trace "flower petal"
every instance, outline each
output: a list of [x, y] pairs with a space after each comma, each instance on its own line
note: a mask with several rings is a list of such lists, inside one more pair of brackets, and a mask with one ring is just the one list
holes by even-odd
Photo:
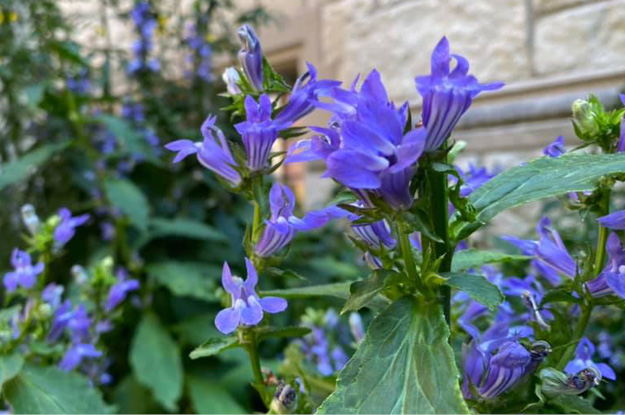
[[251, 294], [247, 299], [247, 305], [241, 309], [241, 322], [248, 326], [253, 326], [259, 323], [263, 318], [263, 311], [261, 306], [257, 299]]
[[263, 310], [269, 313], [278, 313], [283, 311], [287, 308], [288, 304], [286, 300], [282, 298], [269, 296], [265, 297], [259, 299], [259, 302]]
[[222, 310], [218, 313], [215, 319], [215, 324], [218, 330], [224, 334], [228, 334], [236, 330], [238, 326], [241, 319], [241, 308], [234, 306]]

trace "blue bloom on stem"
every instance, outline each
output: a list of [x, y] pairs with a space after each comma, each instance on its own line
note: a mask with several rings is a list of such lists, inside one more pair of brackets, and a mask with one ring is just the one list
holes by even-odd
[[[467, 111], [475, 97], [483, 91], [496, 90], [501, 88], [504, 84], [500, 82], [485, 84], [480, 84], [474, 76], [468, 75], [469, 63], [464, 57], [450, 53], [449, 41], [444, 36], [436, 46], [431, 56], [431, 74], [427, 76], [419, 76], [415, 79], [418, 93], [423, 97], [423, 110], [422, 117], [424, 126], [427, 131], [427, 139], [425, 152], [437, 151], [449, 136], [463, 114]], [[450, 64], [453, 57], [456, 61], [456, 67], [450, 72]]]
[[464, 182], [460, 190], [460, 194], [462, 197], [466, 197], [497, 175], [494, 173], [490, 172], [484, 167], [480, 168], [472, 164], [469, 164], [468, 170], [464, 171], [458, 168], [457, 169]]
[[90, 215], [86, 214], [74, 217], [69, 209], [65, 208], [60, 208], [58, 215], [60, 216], [61, 220], [54, 231], [54, 237], [57, 247], [61, 247], [71, 240], [75, 234], [75, 228], [84, 224], [90, 219]]
[[256, 91], [263, 91], [263, 54], [260, 42], [256, 34], [251, 26], [244, 24], [237, 32], [238, 37], [241, 44], [241, 48], [238, 53], [238, 59], [243, 69], [246, 74], [251, 85]]
[[348, 216], [350, 213], [333, 206], [317, 211], [313, 211], [306, 214], [303, 218], [299, 218], [293, 215], [295, 204], [295, 198], [292, 192], [288, 187], [276, 182], [271, 187], [269, 198], [271, 213], [271, 217], [265, 224], [265, 228], [255, 248], [255, 253], [260, 257], [269, 257], [283, 248], [291, 241], [297, 232], [302, 231], [308, 231], [319, 228], [323, 226], [333, 219]]
[[543, 149], [543, 155], [554, 158], [558, 157], [566, 153], [566, 149], [564, 147], [564, 136], [558, 136], [556, 139]]
[[93, 359], [102, 357], [102, 352], [93, 345], [91, 344], [78, 343], [72, 345], [66, 352], [59, 364], [59, 368], [64, 371], [71, 371], [78, 367], [85, 358]]
[[606, 266], [596, 278], [585, 283], [586, 287], [592, 296], [596, 298], [614, 294], [625, 299], [625, 252], [617, 234], [611, 232], [606, 243], [606, 248], [608, 255], [608, 262]]
[[228, 263], [224, 263], [222, 274], [222, 284], [224, 288], [231, 296], [232, 305], [218, 313], [215, 319], [215, 324], [218, 330], [224, 334], [228, 334], [234, 331], [240, 326], [254, 326], [261, 322], [264, 316], [264, 312], [272, 313], [278, 313], [284, 311], [287, 307], [287, 301], [278, 297], [266, 297], [260, 298], [255, 290], [258, 282], [258, 278], [256, 270], [250, 260], [246, 257], [247, 278], [244, 282], [240, 277], [232, 276]]
[[129, 292], [138, 290], [140, 286], [138, 279], [128, 279], [128, 274], [123, 268], [117, 271], [117, 282], [111, 286], [106, 302], [105, 309], [108, 313], [109, 312], [116, 308], [119, 304], [125, 300]]
[[[625, 152], [625, 118], [621, 120], [621, 127], [619, 141], [618, 139], [616, 151], [619, 152]], [[621, 101], [625, 106], [625, 94], [621, 94], [620, 97]]]
[[613, 369], [608, 365], [604, 363], [597, 363], [593, 362], [592, 357], [595, 352], [595, 346], [588, 338], [583, 337], [578, 344], [576, 351], [575, 358], [567, 363], [565, 368], [565, 372], [571, 374], [575, 374], [587, 368], [595, 368], [601, 373], [602, 377], [612, 380], [616, 380], [616, 375]]
[[202, 142], [193, 142], [190, 140], [177, 140], [166, 145], [165, 148], [178, 153], [172, 162], [177, 163], [192, 154], [197, 154], [197, 159], [203, 166], [212, 171], [227, 181], [234, 187], [240, 184], [242, 179], [240, 173], [234, 168], [238, 165], [231, 152], [225, 136], [221, 130], [215, 126], [216, 116], [209, 116], [203, 124], [201, 130], [204, 138]]
[[44, 265], [42, 262], [32, 265], [31, 255], [16, 248], [12, 251], [11, 263], [15, 270], [7, 273], [4, 276], [3, 282], [5, 287], [9, 293], [14, 291], [19, 287], [30, 289], [35, 285], [37, 278], [44, 270]]
[[50, 306], [54, 311], [61, 305], [61, 301], [62, 295], [64, 291], [64, 287], [62, 285], [58, 285], [54, 283], [49, 283], [42, 292], [41, 296], [42, 300]]
[[617, 230], [625, 230], [625, 210], [621, 210], [607, 215], [599, 218], [597, 220], [601, 226], [607, 228]]
[[67, 300], [56, 309], [48, 336], [48, 340], [52, 342], [57, 341], [62, 335], [67, 328], [73, 339], [78, 342], [88, 339], [90, 334], [89, 330], [91, 325], [91, 318], [89, 317], [83, 304], [73, 308], [70, 300]]

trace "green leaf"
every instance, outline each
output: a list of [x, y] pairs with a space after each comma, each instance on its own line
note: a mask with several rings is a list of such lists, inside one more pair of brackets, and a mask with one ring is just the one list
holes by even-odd
[[350, 295], [341, 311], [343, 313], [350, 311], [357, 311], [364, 307], [377, 297], [384, 290], [385, 286], [386, 280], [393, 275], [397, 275], [397, 272], [388, 270], [377, 270], [372, 273], [370, 277], [363, 280], [352, 283], [350, 287]]
[[133, 338], [129, 358], [136, 379], [151, 390], [156, 400], [164, 406], [168, 411], [176, 411], [178, 401], [182, 394], [183, 386], [183, 368], [178, 346], [167, 331], [161, 324], [154, 314], [145, 314], [142, 319]]
[[474, 300], [486, 306], [491, 310], [495, 310], [505, 299], [499, 288], [487, 280], [484, 276], [480, 275], [465, 273], [440, 273], [446, 280], [444, 284], [456, 289], [465, 292]]
[[575, 297], [569, 292], [563, 289], [555, 289], [547, 292], [543, 297], [540, 304], [541, 308], [545, 304], [556, 302], [564, 302], [569, 303], [580, 304], [581, 300]]
[[3, 165], [0, 164], [0, 191], [13, 184], [17, 183], [26, 178], [27, 175], [31, 173], [44, 164], [53, 156], [68, 146], [68, 143], [59, 143], [55, 144], [46, 144], [24, 155], [19, 159]]
[[228, 238], [221, 232], [216, 229], [201, 222], [184, 218], [169, 219], [161, 218], [154, 218], [149, 221], [149, 231], [148, 240], [159, 238], [165, 236], [174, 236], [213, 241], [220, 242], [227, 242]]
[[24, 359], [18, 354], [14, 354], [10, 355], [0, 356], [0, 392], [4, 384], [18, 375], [24, 363]]
[[625, 154], [567, 154], [557, 158], [544, 157], [533, 160], [525, 164], [510, 169], [498, 175], [473, 192], [468, 197], [478, 211], [477, 220], [485, 224], [499, 213], [506, 209], [540, 199], [562, 195], [572, 192], [577, 192], [593, 190], [601, 177], [625, 172]]
[[105, 404], [97, 389], [92, 386], [88, 379], [75, 372], [64, 372], [55, 367], [43, 367], [30, 364], [25, 364], [20, 374], [7, 383], [4, 392], [6, 399], [16, 414], [73, 414], [110, 413], [110, 409]]
[[243, 408], [233, 397], [228, 390], [217, 381], [202, 378], [195, 376], [191, 376], [188, 380], [189, 394], [195, 413], [202, 414], [239, 414], [248, 413], [249, 411]]
[[200, 263], [186, 262], [163, 262], [147, 265], [146, 270], [148, 275], [170, 290], [174, 294], [180, 296], [186, 296], [209, 301], [216, 299], [215, 288], [215, 283], [219, 278], [221, 274], [220, 270], [214, 266]]
[[423, 302], [412, 297], [405, 297], [392, 304], [372, 321], [363, 342], [338, 377], [335, 391], [319, 407], [317, 414], [465, 414], [469, 412], [460, 391], [458, 370], [455, 364], [453, 351], [448, 343], [449, 331], [441, 308], [437, 305]]
[[238, 338], [235, 336], [222, 336], [210, 338], [201, 345], [192, 351], [189, 355], [191, 359], [195, 359], [217, 355], [223, 351], [236, 347], [240, 345]]
[[[287, 299], [302, 299], [327, 296], [339, 298], [345, 300], [349, 299], [351, 282], [343, 282], [339, 283], [336, 283], [294, 288], [271, 290], [262, 292], [260, 296], [278, 296]], [[379, 296], [367, 304], [368, 307], [374, 310], [380, 310], [388, 305], [388, 300]]]
[[111, 203], [122, 211], [125, 215], [129, 217], [133, 224], [143, 231], [147, 230], [149, 211], [149, 207], [147, 199], [138, 187], [130, 181], [119, 179], [107, 179], [104, 184], [105, 190], [108, 198]]
[[469, 269], [478, 268], [483, 265], [494, 263], [518, 261], [531, 259], [531, 257], [523, 255], [515, 255], [496, 252], [483, 251], [479, 250], [469, 249], [456, 252], [454, 255], [452, 265], [452, 272], [458, 272], [465, 271]]
[[589, 401], [585, 399], [580, 396], [570, 395], [560, 395], [555, 398], [549, 401], [549, 404], [557, 407], [561, 412], [559, 413], [574, 414], [600, 414], [601, 412], [593, 407]]

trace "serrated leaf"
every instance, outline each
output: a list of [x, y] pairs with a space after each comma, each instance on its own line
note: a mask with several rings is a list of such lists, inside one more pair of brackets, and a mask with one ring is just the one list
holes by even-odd
[[459, 272], [481, 267], [483, 265], [494, 263], [518, 261], [532, 259], [529, 256], [508, 254], [502, 253], [470, 249], [458, 251], [454, 255], [452, 265], [452, 272]]
[[263, 340], [269, 338], [277, 338], [300, 337], [305, 336], [311, 332], [310, 328], [304, 327], [300, 327], [293, 326], [289, 327], [260, 327], [255, 330], [257, 336], [259, 340]]
[[469, 198], [478, 211], [477, 219], [484, 224], [504, 210], [533, 201], [566, 194], [572, 192], [579, 192], [593, 190], [601, 177], [619, 173], [625, 173], [625, 154], [566, 154], [557, 158], [543, 157], [505, 171], [487, 182], [471, 194]]
[[4, 390], [4, 395], [11, 406], [13, 413], [18, 414], [73, 414], [110, 413], [110, 409], [105, 404], [98, 390], [92, 386], [88, 379], [78, 373], [62, 371], [55, 367], [43, 367], [30, 364], [25, 364], [20, 374], [7, 383]]
[[186, 296], [209, 301], [216, 299], [215, 289], [216, 289], [215, 283], [219, 278], [222, 272], [217, 268], [208, 264], [189, 262], [179, 262], [171, 261], [151, 264], [146, 267], [147, 275], [154, 279], [167, 288], [174, 294], [180, 296]]
[[249, 411], [243, 408], [234, 398], [226, 388], [217, 381], [208, 379], [201, 378], [196, 376], [190, 376], [188, 380], [189, 392], [191, 402], [196, 414], [239, 414], [248, 413]]
[[459, 375], [452, 350], [448, 343], [449, 332], [441, 309], [438, 305], [422, 302], [412, 297], [405, 297], [392, 304], [372, 321], [362, 344], [338, 376], [336, 389], [319, 407], [317, 414], [430, 414], [469, 413], [463, 398], [459, 386]]
[[[288, 299], [301, 299], [327, 296], [339, 298], [345, 300], [349, 299], [351, 282], [343, 282], [341, 283], [336, 283], [313, 286], [263, 291], [260, 296], [276, 296]], [[379, 296], [367, 304], [368, 307], [374, 310], [380, 310], [388, 305], [388, 300]]]
[[53, 156], [68, 146], [68, 143], [58, 143], [54, 144], [46, 144], [35, 149], [25, 154], [20, 158], [11, 162], [0, 166], [0, 191], [9, 186], [17, 183], [25, 179], [28, 175], [47, 162]]
[[0, 356], [0, 391], [2, 391], [3, 385], [8, 381], [12, 379], [17, 376], [20, 371], [23, 367], [24, 361], [23, 357], [18, 354], [13, 354], [11, 355]]
[[440, 273], [447, 280], [443, 283], [453, 288], [465, 292], [474, 300], [486, 306], [491, 310], [495, 310], [505, 299], [499, 288], [490, 282], [484, 276], [475, 274], [463, 273], [451, 273]]
[[350, 287], [350, 294], [341, 312], [356, 311], [364, 307], [377, 297], [384, 289], [387, 278], [398, 273], [394, 271], [386, 270], [376, 270], [366, 279], [352, 283]]
[[176, 411], [178, 401], [182, 394], [183, 386], [183, 368], [179, 349], [174, 340], [155, 315], [150, 313], [144, 315], [136, 331], [132, 341], [129, 359], [135, 378], [143, 385], [149, 388], [157, 401], [170, 411]]
[[135, 225], [144, 232], [147, 228], [149, 213], [149, 205], [147, 199], [138, 187], [133, 183], [127, 180], [119, 179], [108, 179], [104, 182], [104, 186], [108, 200], [116, 207], [120, 209], [131, 221]]
[[217, 337], [210, 338], [191, 352], [189, 356], [191, 359], [195, 359], [212, 356], [216, 355], [223, 351], [239, 346], [239, 339], [235, 336], [221, 336]]

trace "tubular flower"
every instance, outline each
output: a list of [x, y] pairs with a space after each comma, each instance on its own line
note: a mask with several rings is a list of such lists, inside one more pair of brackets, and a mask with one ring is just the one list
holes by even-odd
[[625, 210], [621, 210], [607, 215], [599, 218], [597, 220], [601, 226], [607, 228], [617, 230], [625, 230]]
[[606, 243], [606, 247], [608, 254], [608, 264], [596, 278], [586, 283], [586, 287], [593, 297], [600, 297], [615, 294], [622, 298], [625, 298], [625, 252], [618, 237], [615, 233], [611, 233]]
[[543, 149], [543, 155], [554, 158], [558, 157], [566, 153], [566, 149], [564, 147], [564, 136], [560, 136], [556, 138], [556, 139]]
[[16, 248], [13, 250], [11, 258], [11, 263], [14, 268], [14, 271], [9, 272], [4, 275], [3, 283], [8, 292], [13, 292], [20, 286], [26, 289], [32, 288], [35, 285], [38, 275], [42, 273], [44, 269], [44, 265], [42, 262], [32, 265], [31, 255]]
[[128, 279], [128, 274], [126, 270], [122, 268], [120, 268], [117, 273], [118, 280], [110, 289], [105, 306], [105, 310], [108, 312], [112, 311], [118, 305], [125, 300], [129, 292], [138, 290], [140, 286], [139, 280], [133, 279]]
[[[448, 39], [444, 36], [434, 49], [431, 59], [431, 74], [426, 76], [420, 76], [415, 79], [417, 90], [423, 98], [423, 110], [422, 117], [424, 126], [427, 131], [427, 137], [425, 151], [430, 152], [438, 150], [449, 136], [463, 114], [467, 111], [475, 97], [483, 91], [496, 90], [501, 88], [504, 84], [500, 82], [487, 84], [480, 84], [474, 76], [468, 75], [469, 61], [460, 55], [451, 54]], [[450, 72], [450, 65], [452, 57], [457, 62], [454, 69]]]
[[602, 377], [611, 380], [616, 380], [616, 375], [613, 369], [608, 365], [604, 363], [597, 363], [593, 362], [592, 357], [595, 352], [595, 346], [588, 338], [583, 337], [578, 344], [574, 359], [568, 362], [565, 368], [565, 372], [569, 374], [575, 374], [587, 368], [594, 368], [600, 372]]
[[[616, 151], [619, 152], [625, 152], [625, 119], [622, 119], [621, 122], [620, 136], [618, 141], [617, 144]], [[621, 101], [625, 106], [625, 94], [621, 94], [620, 97]]]
[[284, 311], [287, 307], [287, 301], [278, 297], [266, 297], [260, 298], [255, 290], [258, 280], [257, 273], [251, 261], [246, 257], [247, 279], [244, 281], [238, 277], [232, 275], [228, 265], [225, 261], [222, 273], [222, 284], [224, 288], [231, 296], [232, 306], [218, 312], [215, 320], [215, 324], [218, 330], [226, 335], [236, 330], [239, 326], [255, 326], [263, 320], [264, 312], [273, 313], [278, 313]]
[[198, 161], [205, 167], [218, 175], [227, 181], [234, 187], [238, 186], [241, 182], [241, 176], [235, 168], [237, 164], [231, 152], [226, 139], [222, 131], [215, 126], [216, 116], [209, 116], [202, 125], [201, 130], [204, 138], [202, 142], [193, 142], [189, 140], [178, 140], [170, 143], [165, 146], [166, 149], [177, 152], [177, 154], [173, 161], [175, 164], [192, 154], [197, 154]]
[[75, 234], [75, 228], [84, 224], [90, 219], [90, 215], [86, 214], [74, 217], [69, 209], [65, 208], [60, 208], [58, 215], [60, 216], [61, 220], [59, 224], [54, 231], [54, 238], [58, 247], [63, 246], [72, 239]]
[[251, 85], [256, 91], [263, 91], [263, 54], [260, 42], [256, 34], [251, 26], [246, 24], [241, 26], [237, 32], [238, 37], [241, 44], [241, 48], [238, 53], [238, 59]]
[[276, 182], [271, 188], [269, 197], [271, 212], [271, 217], [266, 223], [266, 227], [255, 248], [255, 253], [261, 257], [269, 257], [283, 248], [291, 241], [297, 232], [302, 231], [308, 231], [319, 228], [323, 226], [333, 219], [347, 216], [349, 213], [339, 208], [333, 206], [317, 211], [308, 212], [301, 220], [292, 214], [295, 206], [295, 199], [293, 193], [288, 187]]
[[93, 345], [91, 344], [78, 343], [73, 345], [67, 350], [59, 364], [59, 368], [64, 371], [71, 371], [78, 367], [85, 358], [98, 358], [102, 356], [102, 352]]

